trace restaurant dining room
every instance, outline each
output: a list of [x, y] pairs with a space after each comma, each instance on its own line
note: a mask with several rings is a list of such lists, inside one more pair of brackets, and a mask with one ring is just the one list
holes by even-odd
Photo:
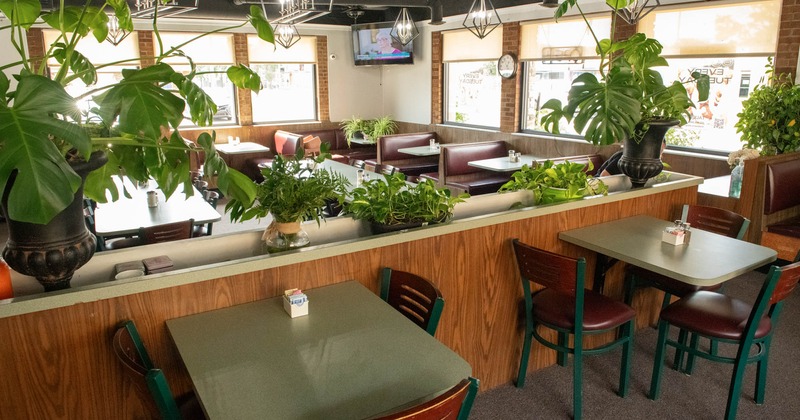
[[0, 0], [0, 210], [0, 419], [650, 419], [782, 419], [798, 417], [796, 356], [800, 341], [800, 211], [800, 4], [793, 0], [472, 0], [158, 0], [76, 1]]

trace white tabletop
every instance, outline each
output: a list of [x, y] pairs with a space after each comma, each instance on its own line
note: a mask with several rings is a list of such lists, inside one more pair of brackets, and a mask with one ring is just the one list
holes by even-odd
[[123, 197], [121, 190], [119, 200], [106, 203], [98, 203], [95, 215], [95, 228], [97, 236], [116, 236], [138, 233], [139, 227], [145, 227], [193, 219], [196, 225], [219, 221], [222, 217], [209, 203], [204, 200], [201, 193], [194, 188], [194, 195], [186, 199], [181, 187], [166, 201], [163, 192], [157, 190], [159, 204], [155, 208], [148, 207], [146, 192], [154, 189], [154, 182], [150, 181], [151, 186], [144, 189], [128, 188], [132, 198]]
[[705, 178], [703, 184], [698, 186], [698, 193], [713, 195], [724, 197], [729, 197], [730, 184], [731, 174], [713, 178]]
[[351, 138], [349, 143], [352, 143], [364, 145], [373, 145], [377, 143], [375, 141], [362, 138]]
[[697, 229], [692, 229], [690, 243], [677, 246], [662, 242], [662, 230], [674, 223], [649, 216], [636, 216], [558, 233], [559, 238], [565, 241], [602, 254], [693, 285], [706, 286], [718, 284], [775, 260], [777, 255], [775, 251], [769, 248], [717, 234]]
[[468, 162], [468, 165], [478, 168], [498, 172], [513, 172], [521, 169], [523, 165], [527, 165], [531, 166], [535, 162], [547, 160], [544, 158], [528, 155], [521, 155], [518, 162], [511, 162], [507, 156], [473, 161]]
[[282, 296], [166, 321], [168, 330], [189, 373], [197, 395], [208, 419], [364, 419], [413, 402], [420, 402], [454, 385], [471, 374], [471, 365], [356, 281], [306, 290], [308, 298], [308, 315], [291, 319], [284, 310]]
[[227, 154], [257, 153], [258, 152], [268, 152], [271, 150], [269, 148], [260, 144], [252, 142], [242, 142], [236, 145], [225, 143], [214, 144], [217, 151]]
[[418, 156], [432, 156], [440, 154], [441, 147], [439, 146], [432, 148], [429, 146], [417, 146], [419, 147], [400, 148], [397, 152]]

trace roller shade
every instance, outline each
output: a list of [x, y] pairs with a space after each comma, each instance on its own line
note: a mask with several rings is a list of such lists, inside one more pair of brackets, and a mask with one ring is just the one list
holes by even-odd
[[249, 34], [247, 38], [249, 57], [249, 62], [254, 63], [316, 63], [316, 37], [310, 36], [301, 36], [300, 40], [289, 48], [284, 48], [278, 44], [274, 46], [260, 39], [257, 35]]
[[[128, 59], [138, 58], [123, 67], [137, 67], [141, 64], [138, 59], [139, 56], [137, 32], [133, 32], [118, 45], [116, 46], [108, 42], [98, 43], [96, 39], [91, 36], [81, 39], [75, 49], [96, 65], [110, 63]], [[55, 42], [61, 33], [54, 30], [43, 30], [44, 44], [48, 46]], [[48, 60], [48, 65], [55, 66], [60, 65], [53, 57]]]
[[463, 61], [496, 60], [502, 55], [502, 38], [503, 30], [502, 26], [497, 28], [484, 38], [480, 39], [468, 30], [460, 30], [443, 32], [443, 61]]
[[[191, 43], [180, 48], [181, 50], [197, 64], [231, 64], [235, 62], [234, 56], [233, 39], [233, 34], [227, 33], [207, 35]], [[162, 32], [161, 36], [166, 53], [171, 47], [180, 45], [200, 35], [199, 33], [179, 32]], [[183, 64], [187, 63], [186, 59], [179, 57], [173, 57], [163, 61], [170, 64]]]
[[730, 55], [772, 55], [776, 51], [781, 5], [778, 0], [767, 0], [721, 4], [703, 4], [699, 6], [669, 7], [660, 7], [642, 19], [639, 23], [638, 30], [650, 37], [658, 39], [664, 47], [663, 56], [681, 56], [694, 55], [707, 56]]
[[[526, 23], [521, 25], [520, 59], [524, 60], [559, 59], [589, 59], [598, 58], [595, 40], [582, 18], [573, 18], [569, 19], [561, 18], [559, 22], [547, 21]], [[611, 18], [607, 17], [589, 17], [588, 20], [598, 39], [605, 39], [610, 37]]]

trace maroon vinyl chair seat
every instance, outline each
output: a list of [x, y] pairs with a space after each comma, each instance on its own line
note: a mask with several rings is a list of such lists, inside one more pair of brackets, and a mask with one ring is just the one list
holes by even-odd
[[[718, 293], [706, 291], [691, 293], [664, 309], [661, 313], [661, 318], [677, 328], [687, 329], [705, 336], [733, 340], [741, 339], [749, 317], [752, 311], [752, 305], [731, 297]], [[755, 338], [764, 338], [771, 330], [772, 324], [769, 318], [762, 318], [755, 333]]]
[[[635, 312], [629, 306], [598, 293], [585, 289], [584, 296], [583, 331], [598, 331], [611, 329], [621, 325], [633, 319]], [[544, 289], [532, 296], [534, 317], [543, 323], [565, 329], [572, 329], [576, 326], [574, 320], [575, 314], [575, 296], [551, 289]]]

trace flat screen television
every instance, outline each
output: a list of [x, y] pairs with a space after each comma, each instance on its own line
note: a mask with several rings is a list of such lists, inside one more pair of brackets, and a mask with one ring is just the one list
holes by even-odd
[[379, 23], [373, 23], [352, 25], [352, 30], [354, 54], [354, 62], [356, 66], [390, 65], [393, 64], [413, 64], [413, 41], [404, 46], [392, 38], [390, 34], [394, 22], [381, 22]]

